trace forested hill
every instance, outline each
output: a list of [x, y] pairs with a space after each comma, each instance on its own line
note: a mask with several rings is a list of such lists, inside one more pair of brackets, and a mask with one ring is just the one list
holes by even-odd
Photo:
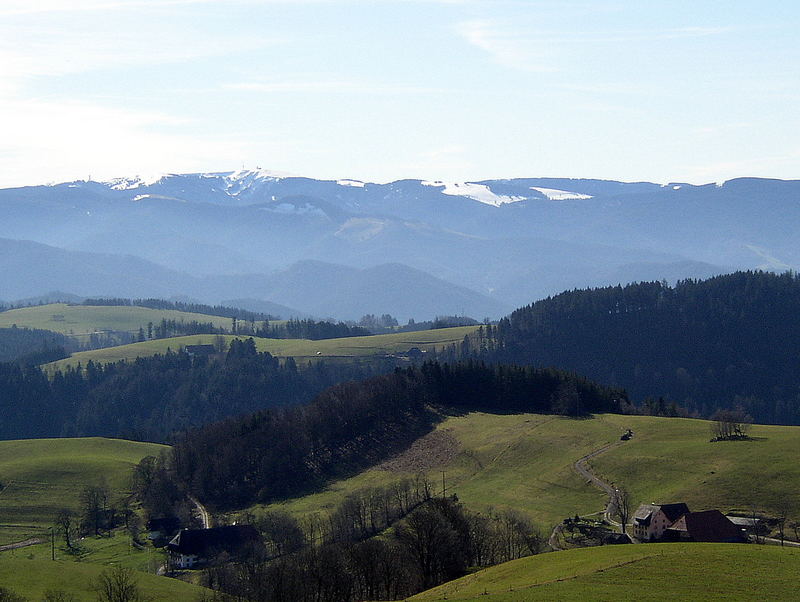
[[488, 332], [489, 338], [480, 344], [485, 357], [497, 361], [573, 370], [601, 383], [623, 386], [636, 401], [652, 396], [653, 410], [660, 413], [672, 401], [706, 417], [717, 408], [740, 405], [758, 422], [800, 425], [800, 278], [792, 273], [739, 272], [702, 281], [686, 280], [673, 287], [657, 282], [566, 292], [517, 310]]
[[75, 344], [62, 334], [46, 330], [39, 329], [15, 328], [0, 328], [0, 362], [20, 361], [24, 363], [36, 364], [62, 358], [67, 355], [66, 349], [74, 350]]
[[348, 380], [364, 379], [392, 368], [379, 363], [365, 365], [349, 364], [327, 365], [319, 361], [299, 371], [291, 357], [282, 362], [267, 353], [257, 353], [253, 340], [233, 341], [227, 354], [217, 358], [193, 357], [184, 352], [173, 353], [103, 365], [90, 363], [83, 368], [54, 372], [51, 379], [36, 366], [0, 363], [0, 439], [11, 439], [68, 436], [103, 436], [154, 441], [168, 441], [174, 432], [220, 420], [229, 416], [254, 412], [266, 408], [306, 402], [331, 385]]
[[504, 366], [488, 366], [472, 361], [452, 365], [430, 362], [357, 382], [344, 383], [327, 389], [309, 403], [265, 410], [252, 415], [233, 418], [189, 431], [173, 448], [175, 474], [180, 486], [217, 508], [229, 508], [270, 501], [297, 494], [320, 486], [331, 479], [377, 464], [427, 431], [447, 413], [477, 410], [492, 412], [533, 412], [570, 414], [596, 412], [618, 412], [628, 407], [625, 391], [597, 385], [581, 377], [554, 370]]

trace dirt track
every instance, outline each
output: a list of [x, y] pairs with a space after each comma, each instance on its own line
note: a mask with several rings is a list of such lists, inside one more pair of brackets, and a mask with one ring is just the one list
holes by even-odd
[[[624, 443], [624, 441], [618, 441], [606, 445], [593, 451], [578, 459], [573, 466], [574, 470], [592, 484], [601, 489], [609, 496], [609, 500], [603, 513], [605, 519], [618, 527], [620, 525], [611, 519], [612, 509], [612, 502], [615, 489], [612, 485], [604, 481], [598, 477], [589, 469], [587, 464], [588, 460]], [[557, 524], [553, 530], [548, 541], [549, 545], [555, 550], [561, 550], [557, 543], [558, 536], [562, 529], [562, 524]]]
[[197, 499], [191, 496], [188, 496], [189, 500], [195, 505], [196, 509], [204, 529], [208, 529], [212, 527], [212, 521], [210, 513], [207, 510]]
[[598, 477], [589, 469], [587, 464], [588, 460], [624, 443], [623, 441], [618, 441], [606, 445], [578, 459], [574, 464], [575, 471], [597, 487], [603, 490], [609, 496], [609, 500], [604, 513], [606, 519], [610, 521], [610, 516], [612, 513], [612, 502], [615, 489], [612, 485], [604, 481]]
[[45, 540], [38, 538], [30, 538], [21, 542], [17, 542], [0, 546], [0, 552], [12, 550], [40, 544], [45, 542]]

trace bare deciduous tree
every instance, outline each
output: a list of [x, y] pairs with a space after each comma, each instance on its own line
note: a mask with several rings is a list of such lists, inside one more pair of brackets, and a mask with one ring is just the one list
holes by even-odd
[[99, 602], [143, 602], [147, 600], [139, 588], [136, 576], [132, 569], [117, 565], [108, 569], [103, 571], [92, 583], [92, 587], [96, 593]]
[[777, 524], [781, 546], [784, 546], [785, 530], [790, 513], [793, 511], [791, 500], [785, 496], [783, 496], [777, 501], [776, 508], [776, 516]]
[[631, 505], [630, 496], [627, 490], [623, 487], [615, 488], [615, 489], [611, 497], [610, 509], [612, 515], [619, 520], [622, 529], [622, 533], [625, 534], [627, 525], [629, 521], [631, 513]]
[[72, 538], [71, 538], [74, 528], [74, 516], [71, 510], [67, 509], [62, 509], [58, 514], [56, 518], [56, 526], [63, 537], [67, 548], [72, 549]]
[[752, 418], [739, 408], [735, 410], [717, 410], [712, 416], [711, 430], [715, 440], [731, 440], [746, 439], [750, 427], [752, 422]]
[[106, 515], [109, 505], [110, 490], [104, 481], [99, 484], [94, 486], [88, 486], [83, 489], [80, 496], [80, 501], [82, 509], [82, 515], [84, 527], [93, 530], [95, 535], [99, 535], [102, 528], [104, 527]]

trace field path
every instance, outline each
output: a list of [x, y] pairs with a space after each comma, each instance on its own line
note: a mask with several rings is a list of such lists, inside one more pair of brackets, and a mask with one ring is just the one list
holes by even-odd
[[0, 552], [3, 552], [7, 551], [45, 543], [43, 539], [34, 537], [23, 541], [13, 543], [0, 546]]
[[[576, 461], [573, 466], [574, 470], [592, 484], [601, 489], [609, 496], [609, 500], [605, 508], [602, 512], [605, 519], [619, 528], [620, 524], [612, 520], [614, 487], [610, 484], [597, 477], [589, 468], [587, 464], [589, 460], [622, 444], [625, 441], [619, 441], [607, 444], [583, 456]], [[554, 527], [548, 541], [549, 544], [555, 551], [562, 550], [558, 544], [558, 538], [564, 526], [560, 523]]]
[[620, 526], [611, 519], [613, 500], [615, 489], [612, 485], [602, 480], [593, 473], [588, 466], [588, 461], [593, 458], [614, 448], [624, 443], [624, 441], [618, 441], [606, 445], [598, 449], [593, 451], [577, 460], [574, 464], [574, 468], [576, 472], [597, 487], [601, 489], [609, 496], [609, 500], [604, 512], [604, 518], [613, 524]]
[[190, 495], [188, 497], [190, 501], [194, 504], [196, 508], [202, 524], [204, 529], [209, 529], [212, 525], [212, 521], [210, 513], [207, 510], [197, 499]]
[[554, 551], [561, 551], [562, 549], [558, 543], [558, 538], [563, 529], [563, 523], [558, 523], [554, 528], [547, 542]]

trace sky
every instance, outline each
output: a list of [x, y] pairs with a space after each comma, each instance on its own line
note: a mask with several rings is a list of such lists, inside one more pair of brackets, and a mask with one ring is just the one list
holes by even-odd
[[744, 176], [800, 179], [800, 3], [784, 1], [434, 0], [4, 0], [0, 1], [0, 187], [127, 176], [262, 168], [284, 173], [327, 179], [349, 178], [379, 182], [408, 178], [461, 181], [513, 177], [586, 177], [635, 181], [706, 183]]

